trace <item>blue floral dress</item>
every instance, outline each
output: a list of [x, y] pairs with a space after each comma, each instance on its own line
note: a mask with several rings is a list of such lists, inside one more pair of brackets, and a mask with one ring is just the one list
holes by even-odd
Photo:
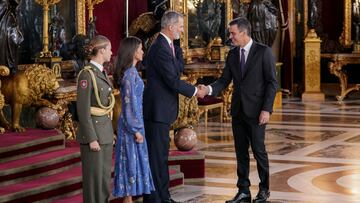
[[[142, 105], [144, 84], [135, 67], [133, 66], [125, 71], [123, 78], [120, 85], [122, 108], [121, 114], [117, 126], [118, 131], [117, 136], [117, 141], [115, 151], [115, 173], [113, 194], [115, 197], [134, 196], [145, 194], [149, 194], [154, 190], [153, 180], [151, 174], [149, 163], [147, 146], [145, 136], [144, 123], [143, 118]], [[144, 137], [144, 143], [135, 143], [135, 133], [140, 132]]]

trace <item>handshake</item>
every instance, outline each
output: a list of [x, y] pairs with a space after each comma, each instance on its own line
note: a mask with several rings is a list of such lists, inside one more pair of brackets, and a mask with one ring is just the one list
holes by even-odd
[[209, 87], [202, 84], [199, 84], [197, 87], [197, 91], [196, 96], [199, 98], [203, 98], [207, 95], [209, 94], [210, 90], [210, 88]]

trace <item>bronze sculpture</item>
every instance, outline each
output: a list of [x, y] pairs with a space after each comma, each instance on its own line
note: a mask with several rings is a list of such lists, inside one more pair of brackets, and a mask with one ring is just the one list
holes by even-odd
[[271, 47], [275, 39], [278, 27], [278, 23], [277, 19], [278, 11], [277, 7], [269, 0], [253, 0], [249, 6], [248, 15], [247, 19], [251, 22], [252, 30], [252, 38], [259, 42], [263, 43]]
[[12, 73], [16, 72], [17, 62], [18, 47], [23, 40], [23, 36], [19, 28], [17, 23], [16, 14], [18, 3], [16, 0], [2, 0], [0, 3], [0, 48], [1, 52], [0, 53], [0, 64], [8, 67]]

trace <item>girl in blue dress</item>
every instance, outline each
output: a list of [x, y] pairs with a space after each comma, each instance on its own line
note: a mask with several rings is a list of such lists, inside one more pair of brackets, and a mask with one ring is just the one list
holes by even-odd
[[132, 196], [138, 196], [144, 194], [150, 194], [154, 189], [149, 163], [147, 146], [145, 136], [142, 106], [144, 84], [137, 71], [135, 65], [142, 60], [143, 56], [142, 44], [141, 40], [135, 37], [128, 37], [121, 41], [117, 56], [116, 68], [114, 74], [114, 78], [120, 90], [122, 108], [120, 117], [118, 121], [117, 130], [117, 139], [115, 151], [115, 174], [113, 195], [116, 197], [123, 197], [123, 203], [132, 203]]

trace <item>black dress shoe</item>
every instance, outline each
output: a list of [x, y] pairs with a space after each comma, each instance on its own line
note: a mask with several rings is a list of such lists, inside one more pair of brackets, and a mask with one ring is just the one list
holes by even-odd
[[259, 192], [253, 201], [253, 203], [265, 203], [266, 201], [270, 196], [270, 192], [266, 190], [263, 190], [259, 191]]
[[231, 200], [228, 200], [224, 203], [250, 203], [251, 201], [251, 194], [249, 193], [238, 192], [235, 197]]
[[163, 203], [180, 203], [172, 199], [167, 199], [169, 200], [161, 201]]

